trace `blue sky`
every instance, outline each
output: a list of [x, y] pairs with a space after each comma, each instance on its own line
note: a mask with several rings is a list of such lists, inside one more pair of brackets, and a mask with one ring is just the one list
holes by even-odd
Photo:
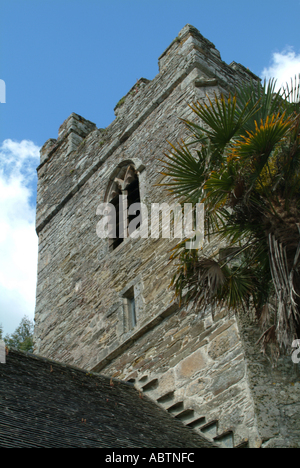
[[106, 127], [114, 118], [114, 106], [140, 77], [153, 79], [158, 72], [158, 57], [187, 23], [192, 24], [219, 49], [222, 59], [228, 63], [235, 61], [241, 63], [259, 76], [276, 76], [280, 82], [300, 71], [300, 37], [299, 32], [300, 0], [291, 0], [285, 4], [281, 1], [269, 0], [246, 2], [242, 0], [216, 0], [212, 2], [200, 0], [153, 0], [149, 2], [141, 0], [8, 0], [0, 0], [0, 78], [6, 83], [6, 103], [0, 103], [0, 320], [6, 333], [12, 333], [25, 313], [33, 319], [34, 306], [37, 245], [34, 223], [36, 184], [35, 169], [39, 161], [38, 150], [48, 138], [56, 138], [59, 126], [73, 111], [94, 122], [99, 127]]

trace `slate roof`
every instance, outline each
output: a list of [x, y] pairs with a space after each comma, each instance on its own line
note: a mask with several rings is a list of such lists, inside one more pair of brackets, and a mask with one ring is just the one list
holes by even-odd
[[111, 379], [103, 375], [92, 373], [27, 353], [11, 350], [7, 356], [5, 364], [0, 364], [0, 447], [20, 447], [65, 448], [73, 447], [92, 448], [215, 448], [217, 446], [172, 417], [146, 396], [140, 394], [131, 384]]

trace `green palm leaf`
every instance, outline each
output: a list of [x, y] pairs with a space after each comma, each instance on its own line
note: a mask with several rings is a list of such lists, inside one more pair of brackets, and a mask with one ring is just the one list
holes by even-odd
[[172, 150], [164, 155], [166, 159], [162, 161], [162, 169], [161, 174], [169, 178], [169, 181], [165, 181], [159, 185], [166, 186], [176, 198], [180, 198], [184, 197], [184, 201], [197, 202], [202, 196], [203, 185], [207, 177], [207, 162], [209, 159], [209, 150], [204, 146], [193, 155], [187, 145], [182, 143], [175, 146], [171, 144]]
[[295, 75], [294, 82], [292, 78], [290, 84], [290, 86], [287, 82], [286, 85], [279, 91], [281, 91], [284, 102], [286, 105], [285, 107], [287, 112], [292, 113], [298, 113], [299, 115], [300, 109], [300, 72], [297, 78]]
[[237, 106], [238, 112], [242, 112], [248, 102], [248, 107], [254, 110], [244, 122], [241, 134], [245, 132], [255, 132], [257, 122], [265, 122], [270, 115], [277, 114], [280, 110], [284, 111], [284, 109], [281, 91], [276, 92], [276, 80], [272, 79], [268, 81], [264, 80], [263, 84], [258, 83], [255, 85], [252, 81], [251, 83], [240, 87], [237, 92]]
[[260, 156], [264, 156], [264, 160], [265, 162], [276, 146], [292, 128], [293, 124], [293, 120], [290, 118], [285, 118], [285, 114], [281, 115], [277, 114], [266, 118], [265, 121], [261, 120], [259, 127], [256, 121], [255, 123], [255, 131], [250, 133], [249, 131], [247, 137], [244, 136], [242, 141], [237, 142], [234, 147], [232, 153], [236, 158], [253, 159], [259, 160]]
[[194, 113], [203, 121], [206, 126], [200, 125], [190, 121], [184, 121], [193, 133], [196, 141], [203, 141], [203, 139], [208, 137], [213, 145], [217, 150], [222, 151], [231, 140], [238, 132], [255, 111], [257, 104], [249, 108], [250, 101], [246, 103], [242, 109], [238, 110], [236, 96], [230, 96], [226, 99], [222, 93], [219, 98], [216, 94], [213, 102], [208, 98], [209, 104], [198, 102], [190, 106]]

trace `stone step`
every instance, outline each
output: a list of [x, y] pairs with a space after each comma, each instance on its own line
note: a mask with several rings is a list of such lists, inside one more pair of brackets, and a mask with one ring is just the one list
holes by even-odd
[[154, 379], [152, 380], [146, 384], [147, 385], [142, 386], [142, 391], [145, 392], [153, 391], [153, 390], [157, 389], [159, 384], [158, 379]]
[[197, 418], [190, 422], [186, 424], [187, 426], [192, 428], [193, 429], [197, 429], [204, 425], [206, 421], [206, 418], [204, 417], [197, 417]]
[[175, 417], [176, 415], [181, 413], [184, 409], [184, 405], [182, 401], [179, 401], [171, 406], [167, 407], [167, 411]]
[[190, 409], [186, 409], [184, 410], [175, 416], [175, 418], [180, 420], [186, 425], [187, 425], [193, 421], [194, 421], [195, 417], [195, 413], [194, 410]]
[[249, 441], [247, 440], [245, 440], [243, 441], [237, 445], [233, 447], [236, 448], [249, 448]]
[[163, 395], [156, 400], [159, 404], [165, 407], [171, 404], [169, 403], [172, 402], [174, 399], [174, 390]]
[[234, 443], [233, 432], [231, 431], [227, 431], [213, 438], [214, 441], [217, 442], [222, 443], [222, 445], [228, 448], [234, 448]]
[[217, 435], [218, 429], [218, 420], [213, 420], [202, 426], [199, 429], [201, 432], [212, 439], [214, 439], [218, 434]]

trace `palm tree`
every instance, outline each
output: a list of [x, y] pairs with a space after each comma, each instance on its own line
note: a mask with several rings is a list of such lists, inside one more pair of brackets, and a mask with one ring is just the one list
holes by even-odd
[[185, 250], [185, 242], [178, 243], [170, 258], [178, 263], [172, 282], [176, 295], [183, 301], [191, 301], [204, 310], [207, 305], [223, 305], [229, 309], [249, 311], [252, 307], [264, 331], [260, 341], [264, 350], [268, 342], [275, 342], [278, 350], [287, 350], [299, 335], [300, 323], [300, 128], [300, 74], [298, 79], [275, 93], [275, 80], [241, 87], [235, 94], [226, 97], [222, 94], [203, 103], [197, 102], [190, 106], [195, 117], [193, 121], [184, 121], [190, 131], [190, 139], [172, 144], [164, 159], [162, 173], [167, 178], [162, 184], [181, 202], [203, 202], [205, 206], [205, 236], [208, 241], [215, 241], [210, 246], [210, 253], [205, 255], [204, 251]]

